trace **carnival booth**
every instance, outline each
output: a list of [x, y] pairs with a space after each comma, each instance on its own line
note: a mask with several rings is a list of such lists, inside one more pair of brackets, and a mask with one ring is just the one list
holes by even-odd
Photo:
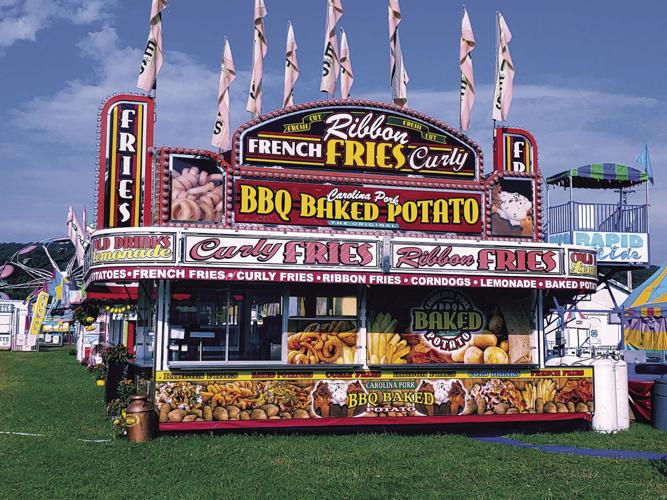
[[[593, 410], [592, 367], [544, 367], [546, 346], [542, 325], [545, 299], [595, 292], [597, 280], [595, 252], [588, 248], [542, 242], [542, 193], [536, 143], [528, 131], [496, 128], [494, 169], [485, 176], [480, 148], [465, 135], [430, 117], [402, 108], [368, 101], [323, 101], [287, 108], [249, 122], [236, 131], [229, 161], [216, 152], [170, 147], [152, 148], [153, 101], [150, 97], [122, 95], [109, 99], [102, 111], [97, 226], [86, 256], [86, 280], [88, 293], [108, 283], [138, 283], [136, 339], [149, 370], [161, 430], [407, 424], [590, 419]], [[131, 136], [136, 148], [121, 150]]]
[[663, 264], [652, 276], [639, 287], [635, 289], [623, 304], [625, 311], [627, 325], [625, 329], [625, 343], [626, 349], [636, 351], [643, 351], [645, 357], [643, 361], [653, 363], [667, 363], [667, 284], [665, 280], [667, 273], [667, 265]]
[[28, 308], [22, 301], [12, 300], [0, 300], [0, 350], [20, 350], [28, 342], [24, 342], [27, 336], [27, 328]]

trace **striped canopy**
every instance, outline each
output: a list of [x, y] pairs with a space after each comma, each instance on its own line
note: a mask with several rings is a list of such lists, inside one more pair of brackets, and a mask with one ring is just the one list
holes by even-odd
[[665, 263], [647, 280], [643, 283], [630, 294], [623, 304], [626, 314], [633, 316], [654, 317], [667, 316], [667, 275], [667, 263]]
[[651, 350], [667, 350], [667, 279], [667, 263], [661, 266], [651, 277], [629, 295], [623, 304], [626, 317], [629, 317], [629, 323], [625, 329], [625, 345], [628, 349]]
[[644, 182], [648, 182], [648, 174], [635, 168], [615, 163], [597, 163], [574, 168], [554, 175], [547, 178], [547, 184], [557, 186], [568, 187], [572, 181], [572, 187], [577, 188], [619, 188], [632, 186]]

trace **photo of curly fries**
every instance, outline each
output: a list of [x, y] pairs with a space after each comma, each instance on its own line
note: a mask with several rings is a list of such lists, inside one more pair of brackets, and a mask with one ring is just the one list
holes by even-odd
[[309, 324], [302, 332], [290, 334], [288, 338], [288, 364], [354, 364], [355, 356], [357, 341], [357, 328], [353, 322], [344, 320]]
[[171, 219], [178, 221], [191, 221], [222, 222], [223, 196], [222, 187], [223, 173], [210, 173], [195, 166], [189, 168], [184, 168], [180, 173], [176, 170], [171, 171], [172, 188], [171, 197], [172, 204], [171, 209]]

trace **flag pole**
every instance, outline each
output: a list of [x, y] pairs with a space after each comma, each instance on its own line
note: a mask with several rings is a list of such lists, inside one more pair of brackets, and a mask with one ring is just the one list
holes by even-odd
[[[328, 40], [328, 14], [329, 4], [330, 0], [326, 0], [325, 24], [325, 33]], [[326, 100], [332, 100], [334, 96], [327, 91], [325, 92], [326, 96]], [[327, 45], [325, 45], [325, 53], [326, 55], [326, 51]], [[334, 85], [334, 94], [335, 92], [335, 83]], [[322, 70], [324, 69], [323, 67]]]
[[[225, 53], [224, 51], [227, 44], [228, 38], [225, 34], [224, 38], [223, 51], [223, 52], [221, 60], [221, 65], [224, 65], [224, 61]], [[223, 151], [221, 147], [218, 147], [218, 154], [222, 156]], [[218, 109], [216, 112], [216, 117], [220, 114]]]
[[[154, 123], [157, 123], [157, 77], [158, 73], [157, 68], [157, 63], [154, 68], [154, 85], [153, 89], [154, 109]], [[163, 20], [162, 12], [160, 12], [160, 32], [162, 32]], [[164, 60], [164, 56], [162, 53], [163, 58]]]
[[[496, 36], [495, 41], [496, 39], [495, 56], [495, 68], [496, 86], [498, 81], [498, 62], [499, 64], [498, 55], [500, 41], [499, 38], [500, 34], [499, 33], [499, 11], [496, 11], [496, 24], [495, 28]], [[495, 139], [496, 120], [494, 117], [493, 122], [493, 136]], [[495, 84], [494, 86], [494, 98], [495, 96]], [[496, 106], [494, 102], [492, 106]]]
[[[461, 118], [462, 110], [462, 91], [463, 75], [459, 67], [459, 131], [463, 133], [462, 122], [462, 116]], [[465, 15], [465, 4], [463, 4], [462, 9], [462, 15]], [[459, 66], [460, 64], [460, 54], [459, 56]], [[461, 33], [461, 39], [462, 37], [462, 31]]]

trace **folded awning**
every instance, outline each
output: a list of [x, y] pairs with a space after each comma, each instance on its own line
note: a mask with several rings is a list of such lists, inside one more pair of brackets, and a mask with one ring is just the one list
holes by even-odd
[[136, 301], [138, 297], [138, 285], [135, 283], [124, 284], [116, 283], [96, 283], [85, 290], [86, 292], [85, 300], [99, 300], [115, 302]]

